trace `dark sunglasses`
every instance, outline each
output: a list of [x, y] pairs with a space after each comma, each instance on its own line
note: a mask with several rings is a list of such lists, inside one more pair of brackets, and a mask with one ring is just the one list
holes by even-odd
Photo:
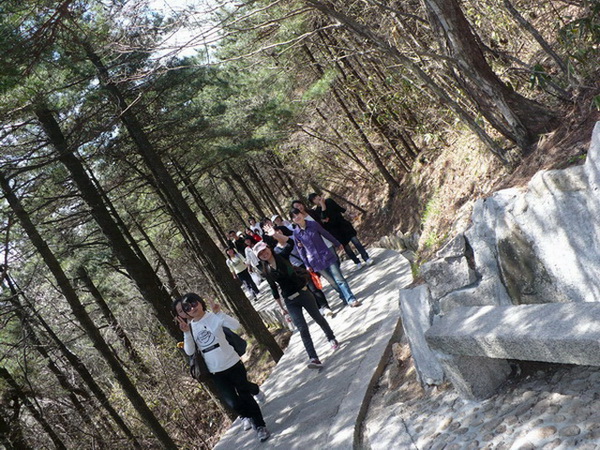
[[182, 302], [182, 310], [187, 313], [193, 308], [198, 305], [198, 302], [199, 301], [190, 299], [191, 300], [187, 300], [184, 302]]

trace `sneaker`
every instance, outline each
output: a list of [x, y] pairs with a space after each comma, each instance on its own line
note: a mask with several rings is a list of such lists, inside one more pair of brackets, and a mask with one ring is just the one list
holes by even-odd
[[253, 429], [253, 423], [252, 419], [248, 417], [244, 417], [242, 420], [242, 425], [244, 430], [246, 431], [251, 429], [252, 427]]
[[360, 301], [356, 300], [350, 303], [349, 304], [350, 307], [356, 307], [361, 306], [362, 303]]
[[332, 350], [337, 350], [339, 348], [339, 344], [337, 340], [333, 339], [334, 340], [330, 340], [329, 342], [331, 346]]
[[312, 358], [307, 367], [311, 369], [319, 369], [323, 367], [323, 365], [318, 358]]
[[335, 314], [333, 312], [330, 308], [326, 307], [323, 308], [324, 312], [324, 313], [321, 314], [325, 316], [326, 317], [333, 318]]
[[355, 267], [356, 270], [360, 270], [362, 268], [362, 264], [360, 262], [356, 264]]
[[366, 261], [366, 263], [369, 267], [370, 266], [375, 263], [374, 262], [371, 258], [370, 258], [369, 257]]
[[257, 393], [259, 394], [254, 395], [254, 399], [259, 403], [261, 403], [265, 401], [266, 399], [266, 397], [263, 391], [261, 390]]
[[266, 427], [262, 426], [263, 427], [257, 427], [256, 432], [257, 430], [257, 436], [260, 442], [264, 442], [265, 441], [269, 438], [271, 434], [270, 433]]

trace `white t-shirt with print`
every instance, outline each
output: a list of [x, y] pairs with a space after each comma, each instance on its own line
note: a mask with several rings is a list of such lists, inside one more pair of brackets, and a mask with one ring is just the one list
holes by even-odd
[[211, 373], [215, 373], [223, 371], [230, 368], [240, 360], [239, 356], [228, 342], [223, 330], [223, 325], [234, 330], [240, 328], [240, 323], [235, 319], [221, 311], [218, 313], [206, 312], [202, 319], [196, 321], [192, 320], [190, 324], [193, 333], [194, 339], [189, 331], [184, 333], [184, 351], [189, 355], [193, 355], [196, 350], [196, 344], [199, 349], [203, 350], [202, 354], [208, 368]]

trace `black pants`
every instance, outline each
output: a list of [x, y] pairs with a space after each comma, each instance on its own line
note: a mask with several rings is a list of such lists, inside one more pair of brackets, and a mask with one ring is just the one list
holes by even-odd
[[309, 327], [303, 315], [302, 309], [306, 310], [313, 319], [321, 328], [329, 341], [335, 339], [334, 334], [325, 318], [320, 313], [314, 297], [311, 292], [303, 289], [297, 297], [291, 300], [285, 298], [285, 304], [287, 309], [294, 324], [297, 328], [299, 332], [307, 353], [310, 359], [318, 358], [309, 330]]
[[237, 273], [237, 277], [244, 283], [257, 295], [259, 294], [259, 290], [247, 269], [245, 269], [245, 270], [239, 273]]
[[253, 396], [258, 394], [258, 386], [247, 379], [247, 372], [241, 360], [232, 367], [224, 371], [211, 374], [224, 402], [235, 411], [239, 416], [251, 418], [256, 427], [266, 426], [259, 406]]

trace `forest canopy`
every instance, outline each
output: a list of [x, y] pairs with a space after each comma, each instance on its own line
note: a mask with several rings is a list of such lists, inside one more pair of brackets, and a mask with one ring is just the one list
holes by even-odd
[[[251, 215], [260, 219], [277, 214], [287, 218], [291, 199], [305, 199], [308, 192], [325, 192], [351, 208], [355, 215], [381, 213], [372, 239], [397, 231], [423, 231], [422, 220], [432, 210], [438, 188], [420, 176], [419, 168], [448, 155], [458, 136], [508, 174], [566, 123], [577, 123], [599, 110], [600, 0], [495, 0], [319, 1], [197, 1], [158, 10], [155, 3], [143, 0], [4, 0], [0, 5], [0, 196], [0, 359], [0, 442], [8, 448], [175, 447], [211, 448], [232, 417], [211, 389], [188, 378], [184, 356], [176, 346], [182, 335], [171, 317], [171, 302], [187, 291], [218, 299], [242, 324], [246, 334], [267, 357], [277, 362], [283, 351], [226, 266], [223, 250], [229, 230], [243, 231]], [[444, 236], [440, 232], [428, 245], [439, 244]], [[402, 215], [387, 213], [403, 204]], [[210, 407], [193, 408], [200, 401]]]

